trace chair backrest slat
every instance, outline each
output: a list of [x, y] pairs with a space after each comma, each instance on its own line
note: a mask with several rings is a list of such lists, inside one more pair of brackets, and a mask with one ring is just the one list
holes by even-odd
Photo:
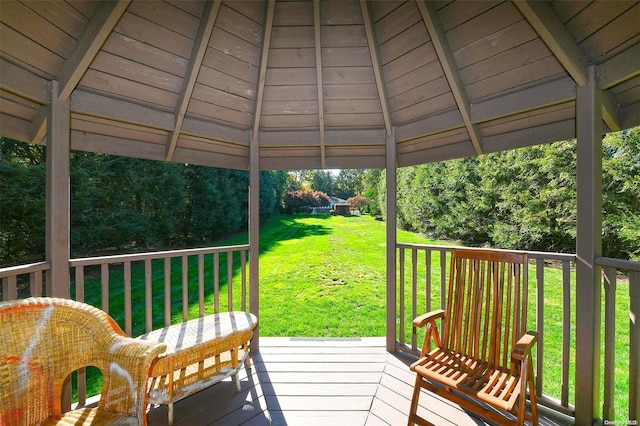
[[509, 367], [511, 362], [510, 358], [513, 347], [517, 341], [526, 331], [527, 299], [527, 257], [525, 253], [518, 253], [487, 250], [454, 249], [452, 253], [447, 300], [447, 311], [444, 322], [442, 345], [449, 349], [495, 366]]

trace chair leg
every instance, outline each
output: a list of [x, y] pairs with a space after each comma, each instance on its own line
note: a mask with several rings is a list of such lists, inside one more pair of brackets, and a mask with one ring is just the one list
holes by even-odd
[[409, 414], [408, 422], [408, 426], [415, 426], [414, 417], [418, 416], [417, 415], [417, 409], [419, 401], [419, 397], [421, 392], [421, 382], [420, 384], [421, 379], [419, 375], [417, 375], [412, 398], [411, 406]]

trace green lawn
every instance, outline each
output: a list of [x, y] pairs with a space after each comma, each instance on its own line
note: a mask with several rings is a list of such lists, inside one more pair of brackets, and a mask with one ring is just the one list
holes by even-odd
[[[277, 216], [261, 227], [260, 254], [260, 331], [263, 336], [348, 337], [385, 336], [385, 279], [385, 256], [386, 224], [367, 216], [344, 216], [313, 215], [309, 216]], [[544, 393], [555, 398], [560, 398], [562, 339], [562, 270], [545, 267], [545, 278]], [[628, 382], [624, 377], [628, 374], [628, 321], [628, 290], [622, 284], [618, 299], [618, 315], [616, 339], [621, 348], [616, 355], [616, 411], [620, 416], [627, 406]], [[154, 327], [163, 326], [163, 266], [154, 264], [153, 277]], [[172, 266], [172, 310], [174, 323], [182, 320], [181, 259], [174, 259]], [[123, 312], [122, 273], [116, 270], [110, 277], [110, 313], [122, 324], [117, 312]], [[132, 301], [144, 301], [144, 271], [142, 265], [132, 265]], [[442, 244], [405, 231], [398, 231], [398, 241], [405, 243]], [[134, 303], [134, 335], [143, 333], [144, 303]], [[194, 281], [189, 289], [190, 317], [198, 316], [197, 285]], [[86, 293], [94, 298], [99, 297], [99, 277], [87, 280]], [[232, 245], [247, 243], [246, 232], [215, 244]], [[571, 291], [572, 341], [575, 337], [575, 287]], [[226, 261], [221, 257], [221, 293], [226, 285]], [[192, 258], [189, 262], [189, 277], [197, 277], [197, 260]], [[535, 301], [535, 268], [531, 267], [529, 274], [533, 301]], [[410, 336], [411, 311], [408, 306], [405, 318], [405, 333]], [[439, 256], [433, 256], [432, 270], [439, 274]], [[530, 324], [535, 326], [535, 308], [530, 309]], [[438, 284], [434, 281], [434, 298], [439, 299]], [[424, 306], [424, 294], [419, 290], [419, 306]], [[205, 271], [205, 282], [211, 282], [211, 271]], [[404, 291], [409, 301], [410, 282]], [[100, 307], [99, 298], [88, 302]], [[212, 295], [208, 295], [207, 304], [211, 306]], [[234, 289], [234, 297], [239, 299], [239, 291]], [[573, 382], [574, 373], [571, 369], [569, 380]], [[570, 402], [574, 391], [570, 383]], [[210, 265], [210, 259], [205, 259], [205, 264]], [[407, 266], [407, 277], [411, 269]]]

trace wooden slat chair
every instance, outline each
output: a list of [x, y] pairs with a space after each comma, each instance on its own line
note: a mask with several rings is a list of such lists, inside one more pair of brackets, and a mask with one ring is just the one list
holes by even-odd
[[[532, 348], [537, 340], [537, 332], [526, 332], [527, 300], [527, 254], [493, 250], [452, 249], [446, 310], [437, 310], [418, 317], [413, 321], [414, 328], [426, 326], [421, 358], [409, 367], [417, 374], [408, 423], [426, 425], [431, 424], [417, 414], [420, 393], [423, 388], [450, 400], [490, 421], [500, 424], [524, 424], [525, 418], [537, 426], [538, 422], [532, 360]], [[527, 386], [530, 398], [530, 411], [526, 409]], [[438, 332], [437, 319], [442, 319], [442, 335]], [[430, 350], [432, 338], [436, 348]]]
[[[160, 353], [165, 352], [165, 345], [141, 341], [126, 337], [114, 320], [102, 311], [87, 304], [65, 299], [49, 298], [34, 298], [0, 303], [0, 425], [100, 425], [104, 424], [135, 425], [146, 425], [146, 385], [150, 366]], [[102, 392], [98, 406], [94, 408], [80, 408], [63, 414], [61, 403], [63, 384], [72, 372], [87, 366], [94, 366], [100, 369], [103, 376]]]

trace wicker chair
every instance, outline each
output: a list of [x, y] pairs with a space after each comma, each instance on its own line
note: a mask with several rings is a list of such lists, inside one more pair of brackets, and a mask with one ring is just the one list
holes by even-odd
[[[139, 425], [146, 424], [146, 387], [148, 372], [151, 364], [165, 349], [165, 345], [145, 342], [126, 337], [114, 320], [102, 311], [86, 304], [65, 299], [45, 298], [35, 298], [0, 303], [0, 425], [34, 425], [38, 424], [95, 425], [100, 424]], [[102, 394], [97, 408], [80, 408], [66, 413], [62, 412], [61, 401], [63, 384], [71, 373], [85, 366], [94, 366], [100, 369], [103, 376]]]

